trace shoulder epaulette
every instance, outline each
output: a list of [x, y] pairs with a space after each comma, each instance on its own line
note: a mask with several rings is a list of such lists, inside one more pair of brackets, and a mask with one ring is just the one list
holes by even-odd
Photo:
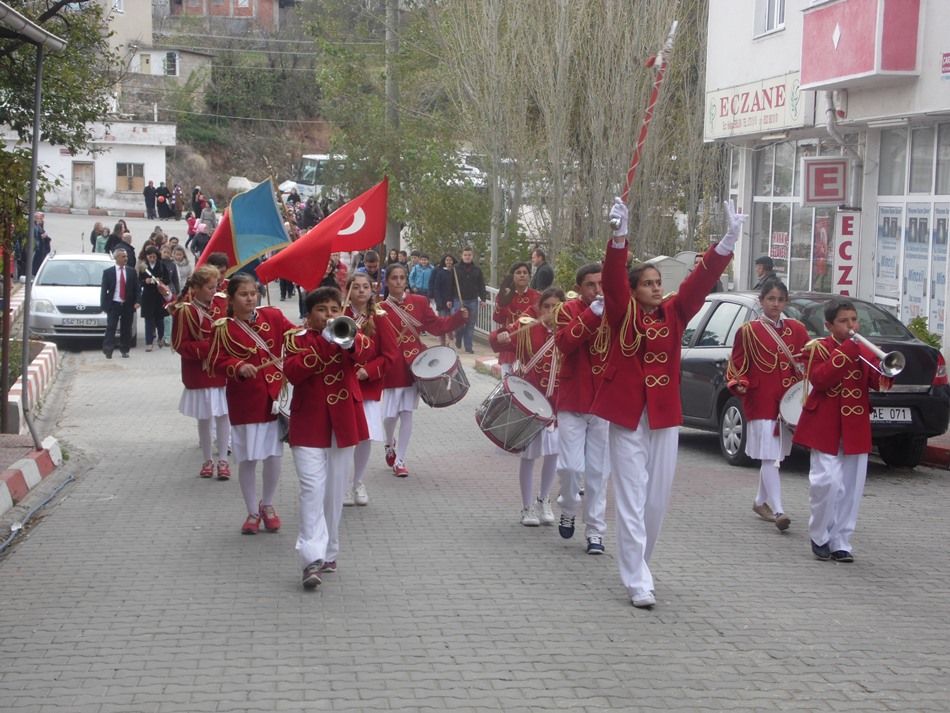
[[218, 319], [213, 322], [213, 326], [216, 328], [221, 328], [227, 325], [228, 319], [227, 317], [223, 317]]

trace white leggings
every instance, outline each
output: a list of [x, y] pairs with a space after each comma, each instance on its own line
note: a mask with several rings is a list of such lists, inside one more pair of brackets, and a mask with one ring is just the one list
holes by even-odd
[[238, 479], [249, 515], [255, 515], [259, 513], [260, 505], [272, 505], [277, 490], [281, 468], [281, 456], [272, 456], [263, 460], [263, 493], [259, 502], [257, 495], [256, 482], [256, 467], [257, 461], [242, 461], [238, 463]]
[[354, 463], [353, 486], [354, 488], [362, 482], [370, 458], [372, 447], [372, 441], [368, 439], [358, 443], [354, 449]]
[[217, 456], [218, 460], [227, 460], [227, 451], [230, 435], [230, 425], [229, 418], [226, 414], [221, 416], [197, 420], [198, 427], [199, 443], [205, 461], [212, 460], [211, 428], [213, 419], [216, 429], [216, 436]]
[[[527, 459], [521, 458], [519, 474], [523, 507], [528, 508], [534, 503], [533, 494], [533, 472], [535, 459]], [[557, 473], [557, 465], [558, 455], [542, 456], [542, 466], [540, 490], [539, 498], [543, 500], [549, 496]]]
[[412, 433], [413, 423], [413, 411], [400, 411], [398, 416], [384, 419], [384, 427], [386, 435], [386, 442], [391, 445], [394, 441], [395, 430], [397, 419], [400, 423], [398, 439], [395, 442], [396, 462], [401, 464], [405, 462], [405, 458], [408, 448]]

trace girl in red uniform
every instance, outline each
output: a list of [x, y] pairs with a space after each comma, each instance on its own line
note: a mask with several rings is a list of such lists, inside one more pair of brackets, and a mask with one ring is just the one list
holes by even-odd
[[[380, 320], [390, 329], [396, 345], [395, 361], [385, 374], [383, 380], [383, 414], [386, 439], [386, 463], [393, 468], [395, 477], [407, 477], [409, 472], [405, 464], [405, 458], [411, 437], [413, 411], [418, 407], [419, 394], [410, 369], [412, 362], [427, 347], [420, 338], [423, 331], [438, 336], [452, 331], [464, 325], [468, 318], [468, 310], [464, 308], [449, 317], [438, 317], [432, 310], [427, 297], [407, 293], [407, 271], [404, 265], [393, 263], [386, 274], [386, 282], [389, 292], [387, 299], [380, 304], [386, 315], [380, 315]], [[394, 438], [397, 420], [400, 424], [398, 441]]]
[[779, 468], [782, 460], [791, 451], [791, 432], [779, 419], [779, 406], [784, 393], [802, 378], [802, 351], [809, 338], [804, 325], [796, 320], [781, 318], [789, 298], [787, 288], [778, 278], [769, 278], [761, 286], [759, 298], [763, 313], [758, 319], [746, 323], [739, 329], [726, 373], [729, 388], [741, 398], [746, 421], [746, 455], [761, 461], [759, 485], [753, 509], [762, 519], [773, 522], [781, 532], [789, 528], [790, 520], [782, 504]]
[[215, 463], [212, 458], [211, 429], [214, 420], [217, 446], [217, 476], [221, 481], [231, 478], [227, 453], [230, 428], [225, 390], [226, 378], [220, 375], [210, 375], [202, 368], [209, 351], [212, 321], [208, 311], [220, 277], [217, 268], [205, 264], [195, 270], [186, 282], [179, 300], [171, 306], [173, 323], [172, 327], [173, 347], [181, 358], [181, 371], [184, 388], [179, 405], [180, 412], [197, 420], [200, 446], [205, 460], [198, 475], [206, 479], [215, 475]]
[[356, 365], [365, 359], [371, 341], [359, 332], [349, 343], [337, 341], [327, 323], [342, 314], [341, 295], [337, 287], [321, 287], [307, 295], [304, 302], [308, 329], [294, 331], [287, 336], [284, 368], [288, 379], [294, 386], [291, 408], [289, 439], [299, 480], [300, 508], [300, 523], [296, 549], [303, 572], [303, 587], [311, 590], [321, 583], [321, 573], [335, 572], [339, 548], [339, 525], [342, 513], [343, 496], [353, 465], [353, 446], [369, 437], [362, 405]]
[[[259, 295], [254, 277], [239, 272], [231, 277], [227, 287], [229, 316], [216, 321], [208, 360], [209, 366], [226, 377], [226, 392], [231, 430], [231, 447], [238, 465], [238, 475], [248, 514], [241, 530], [243, 534], [257, 534], [263, 518], [265, 529], [274, 532], [280, 528], [280, 520], [273, 507], [281, 467], [282, 445], [279, 439], [275, 406], [283, 381], [280, 357], [284, 334], [295, 327], [278, 308], [257, 306]], [[256, 486], [256, 461], [263, 461], [263, 495], [258, 501]]]
[[[525, 262], [517, 262], [510, 268], [509, 272], [500, 285], [492, 318], [494, 322], [506, 329], [510, 327], [517, 327], [519, 317], [536, 308], [540, 294], [529, 287], [531, 275], [530, 266]], [[515, 355], [514, 351], [508, 350], [499, 351], [499, 357], [498, 361], [503, 375], [511, 373]]]
[[[564, 292], [558, 288], [550, 287], [540, 294], [539, 321], [529, 326], [516, 326], [498, 334], [498, 342], [504, 353], [513, 354], [517, 361], [519, 375], [543, 393], [552, 406], [556, 404], [560, 359], [560, 355], [555, 344], [555, 320], [557, 307], [566, 300]], [[553, 525], [555, 519], [549, 496], [557, 474], [558, 448], [558, 433], [556, 423], [538, 433], [521, 454], [519, 476], [522, 499], [521, 524], [525, 526]], [[534, 463], [540, 456], [542, 460], [540, 492], [536, 500], [533, 495], [533, 477]]]
[[364, 273], [354, 273], [348, 281], [347, 290], [350, 300], [343, 314], [354, 319], [369, 342], [357, 367], [356, 373], [362, 398], [362, 405], [368, 428], [368, 437], [357, 444], [354, 451], [354, 463], [353, 486], [344, 493], [344, 505], [357, 505], [364, 506], [368, 504], [368, 493], [363, 481], [373, 442], [384, 442], [385, 438], [383, 426], [381, 400], [383, 385], [383, 376], [395, 360], [396, 347], [393, 333], [389, 328], [378, 329], [376, 321], [379, 317], [369, 276]]

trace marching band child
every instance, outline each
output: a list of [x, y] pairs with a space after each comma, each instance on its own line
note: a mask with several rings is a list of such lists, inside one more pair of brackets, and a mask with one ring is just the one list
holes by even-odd
[[363, 350], [368, 348], [370, 340], [358, 331], [351, 337], [336, 337], [328, 322], [342, 315], [341, 291], [334, 287], [321, 287], [307, 295], [304, 302], [308, 328], [288, 334], [286, 341], [285, 374], [294, 388], [291, 406], [289, 439], [299, 480], [300, 508], [300, 523], [296, 549], [303, 572], [302, 587], [314, 590], [321, 582], [321, 574], [335, 572], [339, 548], [339, 524], [342, 516], [343, 496], [353, 465], [353, 447], [369, 437], [362, 404], [356, 364], [365, 358]]
[[810, 520], [809, 525], [812, 552], [818, 560], [849, 563], [854, 561], [851, 543], [866, 477], [868, 453], [871, 449], [870, 405], [869, 394], [870, 389], [887, 391], [892, 381], [870, 365], [877, 362], [852, 336], [859, 331], [857, 312], [853, 303], [845, 299], [833, 299], [824, 309], [825, 326], [831, 335], [807, 344], [807, 378], [812, 388], [795, 431], [793, 442], [811, 449], [809, 479]]
[[354, 471], [352, 488], [347, 488], [344, 494], [344, 505], [368, 505], [368, 495], [364, 480], [373, 442], [384, 442], [385, 438], [382, 420], [381, 400], [384, 375], [396, 359], [396, 348], [394, 336], [390, 328], [378, 329], [376, 322], [378, 315], [370, 279], [365, 273], [355, 273], [350, 276], [347, 287], [350, 302], [344, 310], [345, 315], [354, 319], [369, 342], [368, 348], [364, 350], [362, 361], [356, 364], [363, 409], [368, 429], [368, 437], [357, 444], [354, 450]]
[[746, 454], [751, 458], [760, 460], [759, 485], [752, 510], [764, 520], [773, 522], [780, 531], [786, 530], [791, 522], [782, 505], [779, 469], [782, 459], [790, 453], [792, 440], [790, 430], [779, 418], [779, 408], [783, 395], [802, 378], [802, 350], [809, 339], [805, 326], [797, 320], [781, 318], [788, 301], [788, 289], [779, 279], [774, 277], [766, 280], [760, 289], [759, 299], [763, 312], [759, 318], [743, 324], [736, 338], [726, 374], [729, 388], [741, 398], [746, 421]]
[[230, 428], [225, 390], [226, 378], [221, 375], [212, 375], [205, 371], [203, 363], [209, 352], [212, 326], [212, 320], [208, 311], [220, 276], [216, 267], [204, 265], [195, 270], [188, 279], [177, 302], [171, 306], [173, 347], [181, 359], [181, 372], [184, 388], [179, 405], [180, 412], [197, 420], [199, 441], [204, 460], [198, 476], [209, 479], [215, 475], [215, 462], [212, 458], [211, 429], [214, 421], [217, 445], [217, 476], [219, 480], [228, 480], [231, 476], [227, 453]]
[[[239, 273], [230, 278], [227, 289], [229, 316], [216, 321], [208, 360], [209, 368], [225, 375], [229, 418], [231, 426], [231, 448], [238, 465], [238, 477], [248, 514], [241, 530], [242, 534], [257, 534], [262, 520], [267, 531], [276, 532], [280, 527], [280, 520], [273, 506], [281, 468], [282, 444], [279, 438], [275, 405], [283, 383], [283, 376], [280, 355], [284, 333], [295, 328], [278, 308], [257, 306], [259, 294], [253, 276]], [[257, 497], [255, 469], [258, 461], [263, 461], [263, 490], [261, 501]]]
[[[452, 331], [464, 325], [468, 318], [468, 310], [462, 307], [459, 312], [447, 317], [439, 317], [433, 312], [427, 297], [407, 293], [407, 269], [399, 263], [392, 263], [386, 271], [386, 284], [389, 290], [388, 297], [380, 305], [385, 312], [380, 318], [392, 332], [396, 346], [395, 360], [384, 376], [383, 413], [386, 441], [385, 456], [387, 465], [392, 467], [395, 477], [406, 477], [410, 474], [404, 462], [411, 437], [413, 412], [418, 407], [419, 394], [410, 369], [412, 362], [426, 347], [420, 338], [423, 331], [438, 336]], [[400, 424], [398, 442], [395, 437], [397, 419]]]
[[[539, 317], [533, 324], [512, 326], [506, 331], [499, 331], [496, 338], [502, 353], [513, 353], [519, 366], [518, 374], [543, 393], [552, 405], [556, 403], [560, 363], [560, 356], [556, 347], [554, 327], [557, 309], [565, 300], [564, 291], [551, 287], [540, 294]], [[556, 423], [540, 431], [521, 454], [519, 477], [522, 499], [521, 524], [525, 526], [553, 525], [555, 519], [549, 497], [557, 474], [558, 446], [558, 434]], [[533, 477], [534, 463], [540, 456], [542, 460], [540, 491], [537, 498], [533, 498]]]
[[[530, 266], [525, 262], [517, 262], [511, 266], [508, 274], [500, 285], [492, 318], [494, 322], [506, 329], [510, 327], [517, 327], [519, 317], [535, 310], [538, 304], [539, 292], [529, 287], [531, 275]], [[515, 352], [507, 349], [498, 352], [499, 356], [498, 361], [503, 376], [511, 372], [513, 363], [515, 359]]]
[[680, 396], [680, 347], [682, 335], [691, 317], [696, 314], [730, 260], [745, 216], [736, 214], [731, 203], [725, 205], [730, 227], [720, 242], [706, 251], [700, 262], [681, 284], [678, 294], [663, 297], [661, 275], [653, 265], [641, 264], [627, 272], [627, 208], [618, 197], [609, 213], [618, 225], [607, 248], [603, 271], [605, 320], [609, 326], [609, 343], [600, 345], [607, 354], [603, 380], [594, 401], [593, 412], [609, 421], [610, 460], [617, 466], [614, 476], [617, 516], [618, 562], [622, 581], [635, 608], [652, 608], [656, 602], [653, 577], [648, 564], [657, 541], [670, 498], [675, 471], [679, 429], [682, 419]]

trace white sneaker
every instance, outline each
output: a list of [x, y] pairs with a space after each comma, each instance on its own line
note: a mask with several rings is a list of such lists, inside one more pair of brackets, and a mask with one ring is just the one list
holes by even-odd
[[540, 513], [540, 522], [544, 525], [553, 525], [555, 521], [555, 517], [552, 508], [550, 498], [538, 498], [537, 501], [536, 508]]
[[343, 500], [343, 506], [354, 506], [354, 491], [351, 489], [346, 489], [344, 493]]
[[366, 487], [364, 483], [360, 482], [354, 490], [354, 498], [356, 505], [363, 506], [367, 505], [369, 500]]
[[648, 609], [653, 607], [656, 603], [655, 594], [650, 591], [634, 594], [631, 599], [632, 605], [637, 608], [643, 608]]
[[533, 507], [531, 507], [522, 509], [521, 514], [521, 523], [523, 526], [534, 527], [540, 525], [540, 521]]

